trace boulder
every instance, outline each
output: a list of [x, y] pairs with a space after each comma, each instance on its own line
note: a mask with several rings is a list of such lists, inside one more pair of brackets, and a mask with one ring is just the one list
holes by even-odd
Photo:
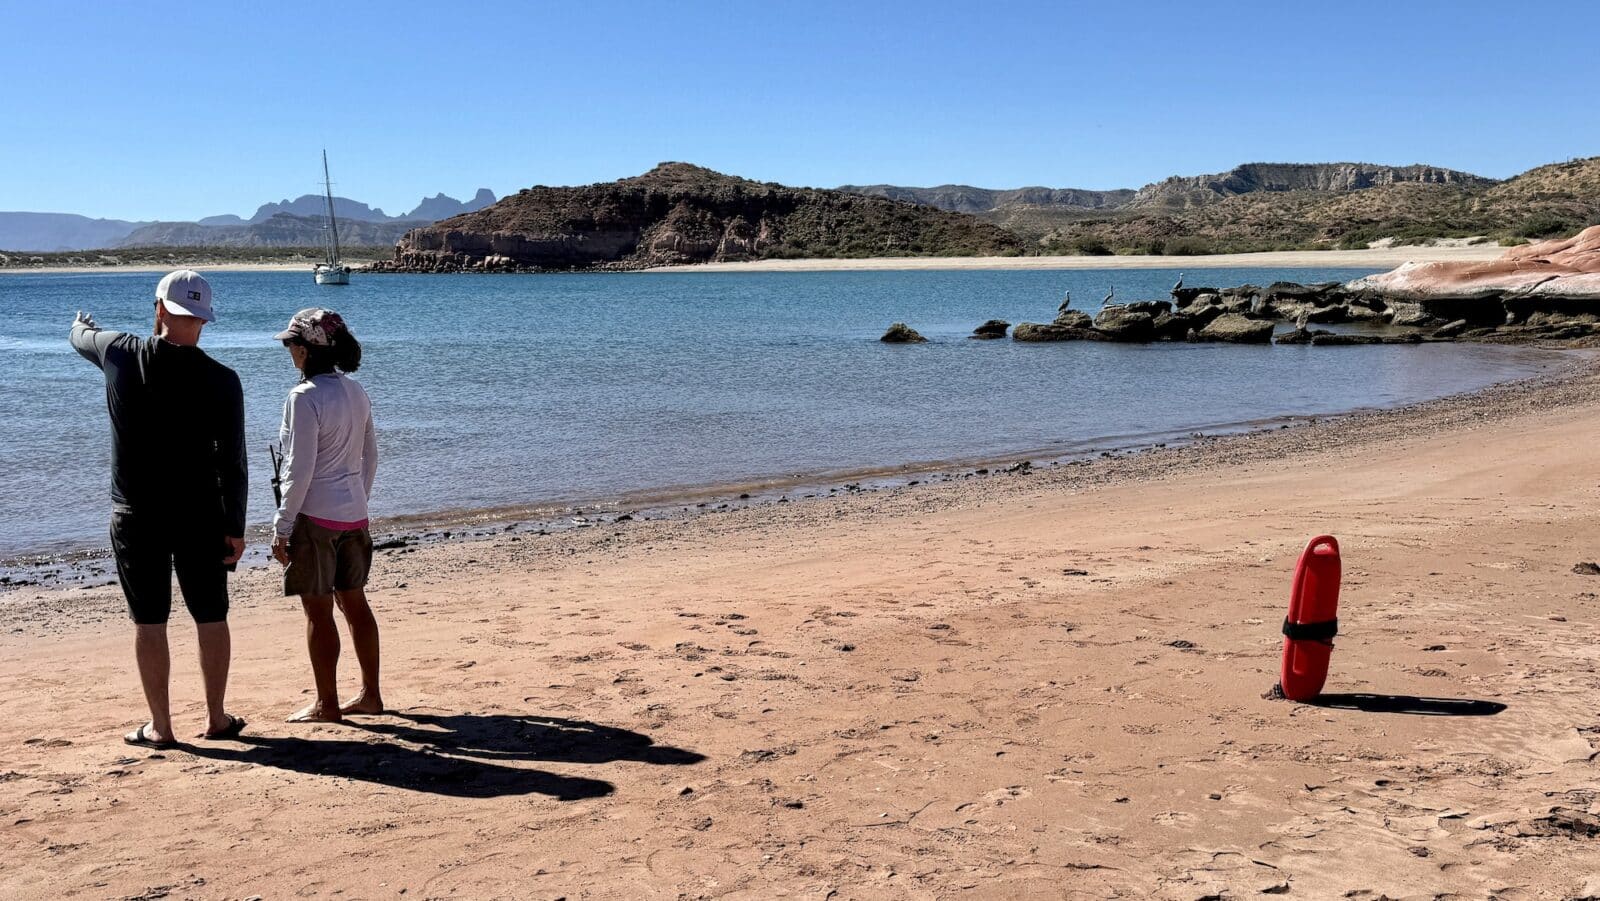
[[1390, 323], [1397, 326], [1426, 326], [1442, 324], [1443, 320], [1430, 314], [1420, 303], [1405, 301], [1394, 301], [1389, 304], [1390, 316]]
[[1280, 281], [1269, 285], [1261, 295], [1267, 302], [1295, 302], [1308, 303], [1315, 306], [1326, 306], [1341, 302], [1345, 299], [1346, 289], [1343, 284], [1336, 282], [1319, 283], [1307, 285], [1292, 282]]
[[1190, 332], [1201, 328], [1205, 323], [1182, 313], [1167, 312], [1155, 317], [1152, 323], [1153, 339], [1159, 341], [1181, 341], [1186, 340]]
[[1054, 325], [1062, 327], [1087, 329], [1093, 327], [1093, 318], [1086, 312], [1068, 309], [1060, 312], [1054, 321]]
[[1338, 306], [1342, 310], [1346, 321], [1353, 322], [1361, 322], [1378, 323], [1388, 321], [1389, 317], [1387, 309], [1379, 309], [1366, 305], [1352, 302]]
[[[1502, 301], [1506, 316], [1505, 322], [1509, 324], [1527, 324], [1578, 323], [1591, 324], [1600, 320], [1600, 299], [1558, 296], [1537, 289], [1527, 295], [1507, 298]], [[1595, 277], [1589, 276], [1575, 276], [1567, 281], [1574, 282]]]
[[1223, 300], [1242, 299], [1254, 301], [1261, 297], [1262, 289], [1254, 285], [1247, 284], [1223, 289], [1218, 293]]
[[1457, 320], [1438, 328], [1432, 332], [1430, 337], [1436, 340], [1447, 340], [1457, 338], [1469, 329], [1470, 323], [1466, 320]]
[[1342, 304], [1335, 304], [1323, 307], [1313, 306], [1303, 311], [1306, 322], [1324, 324], [1338, 323], [1350, 321], [1349, 307]]
[[1308, 345], [1313, 343], [1315, 338], [1322, 336], [1331, 335], [1335, 333], [1324, 330], [1309, 330], [1301, 326], [1292, 331], [1279, 334], [1274, 337], [1274, 343], [1288, 345]]
[[[1548, 326], [1563, 335], [1576, 334], [1581, 337], [1590, 322], [1600, 322], [1600, 226], [1591, 226], [1573, 237], [1512, 248], [1492, 262], [1407, 263], [1391, 271], [1351, 281], [1344, 288], [1359, 298], [1379, 298], [1393, 309], [1393, 322], [1431, 327], [1465, 320], [1473, 328], [1504, 324]], [[1520, 333], [1501, 329], [1494, 337], [1507, 338]]]
[[1268, 343], [1272, 340], [1274, 325], [1269, 321], [1252, 320], [1240, 314], [1230, 313], [1215, 318], [1196, 334], [1199, 341], [1238, 343]]
[[1212, 287], [1175, 288], [1171, 293], [1174, 305], [1178, 309], [1183, 309], [1189, 306], [1202, 296], [1217, 294], [1217, 289]]
[[1137, 313], [1149, 313], [1153, 318], [1166, 313], [1170, 313], [1173, 309], [1172, 303], [1167, 301], [1133, 301], [1123, 305], [1128, 312]]
[[1382, 337], [1372, 335], [1338, 334], [1325, 332], [1314, 336], [1310, 343], [1314, 346], [1343, 346], [1374, 345], [1386, 343]]
[[1004, 338], [1011, 324], [1003, 320], [991, 319], [976, 328], [970, 337], [977, 339], [997, 339]]
[[1567, 324], [1521, 325], [1508, 325], [1492, 330], [1488, 336], [1489, 340], [1507, 341], [1526, 340], [1541, 340], [1548, 341], [1567, 340], [1589, 337], [1595, 333], [1595, 326], [1581, 323]]
[[1130, 311], [1126, 305], [1110, 305], [1101, 309], [1093, 321], [1095, 329], [1116, 341], [1133, 342], [1150, 341], [1153, 336], [1153, 326], [1154, 316], [1147, 312]]
[[913, 329], [902, 322], [893, 323], [879, 340], [885, 343], [925, 343], [926, 339]]
[[1111, 340], [1108, 336], [1091, 328], [1059, 325], [1055, 324], [1043, 324], [1024, 322], [1016, 325], [1012, 330], [1012, 340], [1020, 342], [1052, 342], [1081, 340], [1102, 341]]
[[1382, 337], [1381, 343], [1389, 345], [1405, 345], [1421, 343], [1424, 339], [1423, 333], [1419, 332], [1408, 332], [1408, 333], [1397, 335], [1387, 335]]
[[1209, 304], [1195, 303], [1182, 311], [1182, 315], [1190, 320], [1194, 328], [1199, 329], [1228, 312], [1219, 304]]

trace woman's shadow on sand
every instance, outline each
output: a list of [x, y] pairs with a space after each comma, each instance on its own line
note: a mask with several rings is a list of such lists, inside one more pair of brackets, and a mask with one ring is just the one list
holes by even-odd
[[236, 741], [249, 747], [187, 746], [198, 757], [268, 766], [312, 775], [340, 777], [414, 791], [469, 799], [540, 793], [564, 801], [607, 796], [616, 790], [612, 783], [598, 779], [567, 776], [529, 768], [503, 765], [494, 761], [534, 761], [587, 764], [633, 761], [659, 765], [686, 766], [705, 760], [704, 755], [686, 749], [656, 745], [648, 735], [580, 720], [541, 716], [500, 714], [487, 715], [402, 712], [387, 715], [397, 722], [347, 720], [347, 724], [373, 734], [363, 741], [244, 735]]
[[1307, 702], [1311, 706], [1367, 712], [1451, 717], [1468, 716], [1493, 716], [1505, 710], [1507, 706], [1501, 702], [1473, 699], [1424, 697], [1367, 693], [1324, 693]]

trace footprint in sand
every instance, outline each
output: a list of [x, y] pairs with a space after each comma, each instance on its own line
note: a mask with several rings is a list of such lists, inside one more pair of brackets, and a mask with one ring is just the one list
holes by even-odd
[[49, 749], [53, 749], [71, 746], [73, 742], [63, 739], [51, 739], [33, 738], [24, 741], [25, 745], [37, 746]]
[[1032, 791], [1022, 786], [1011, 786], [986, 793], [982, 799], [990, 805], [998, 807], [1019, 799], [1031, 797]]

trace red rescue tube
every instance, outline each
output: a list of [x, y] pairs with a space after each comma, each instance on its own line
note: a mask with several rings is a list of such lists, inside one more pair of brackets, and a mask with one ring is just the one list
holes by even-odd
[[1334, 636], [1337, 632], [1337, 610], [1341, 578], [1341, 561], [1338, 543], [1334, 537], [1324, 535], [1312, 539], [1301, 555], [1296, 568], [1288, 613], [1283, 629], [1284, 639], [1280, 681], [1281, 692], [1290, 700], [1308, 701], [1320, 694], [1326, 679]]

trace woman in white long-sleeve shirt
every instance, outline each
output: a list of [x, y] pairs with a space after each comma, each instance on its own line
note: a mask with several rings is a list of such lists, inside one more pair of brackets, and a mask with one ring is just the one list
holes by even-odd
[[[359, 368], [362, 349], [337, 312], [315, 308], [298, 311], [278, 336], [303, 376], [286, 400], [280, 433], [283, 461], [281, 477], [282, 500], [274, 520], [273, 556], [285, 566], [285, 595], [300, 596], [307, 620], [307, 640], [317, 692], [316, 701], [289, 717], [290, 722], [339, 721], [345, 713], [379, 714], [384, 709], [379, 686], [379, 632], [364, 591], [372, 559], [372, 543], [368, 527], [368, 504], [377, 466], [376, 438], [369, 399], [362, 385], [344, 375]], [[333, 614], [335, 605], [343, 612], [362, 672], [362, 689], [353, 700], [341, 706], [337, 693], [337, 665], [341, 645]]]

